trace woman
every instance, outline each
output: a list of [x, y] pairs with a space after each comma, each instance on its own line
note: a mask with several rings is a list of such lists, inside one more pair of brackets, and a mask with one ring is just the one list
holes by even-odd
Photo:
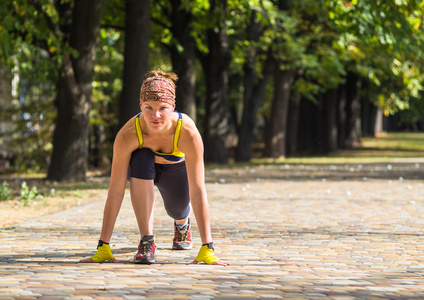
[[96, 254], [92, 257], [80, 261], [83, 262], [102, 262], [106, 260], [118, 262], [113, 256], [109, 244], [125, 191], [126, 182], [129, 174], [131, 199], [135, 213], [141, 237], [137, 252], [134, 257], [134, 263], [154, 263], [156, 258], [156, 247], [153, 230], [154, 184], [158, 187], [163, 199], [166, 211], [174, 220], [175, 233], [172, 249], [179, 250], [185, 250], [190, 249], [192, 245], [189, 215], [192, 205], [201, 237], [202, 245], [196, 258], [192, 263], [204, 262], [208, 264], [229, 265], [220, 261], [214, 252], [210, 226], [208, 203], [205, 186], [203, 152], [203, 143], [200, 135], [193, 121], [186, 115], [175, 111], [175, 83], [177, 79], [177, 75], [173, 73], [166, 73], [161, 70], [156, 70], [151, 72], [142, 85], [140, 95], [140, 103], [141, 113], [129, 120], [117, 134], [114, 144], [110, 185], [104, 211], [102, 230]]

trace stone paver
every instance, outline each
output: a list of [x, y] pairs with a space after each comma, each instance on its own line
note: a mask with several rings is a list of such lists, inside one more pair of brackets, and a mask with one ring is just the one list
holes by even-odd
[[173, 234], [172, 221], [166, 215], [159, 195], [155, 205], [155, 232], [158, 248], [158, 263], [151, 265], [134, 265], [130, 261], [136, 249], [139, 238], [129, 196], [125, 197], [112, 239], [112, 250], [121, 263], [82, 264], [77, 261], [94, 253], [101, 225], [104, 200], [19, 224], [0, 231], [0, 299], [237, 299], [278, 299], [282, 298], [309, 299], [424, 299], [424, 162], [367, 165], [297, 166], [262, 166], [232, 170], [210, 170], [207, 185], [211, 211], [213, 235], [217, 253], [222, 260], [230, 261], [233, 265], [226, 267], [188, 264], [196, 256], [200, 243], [196, 223], [193, 222], [195, 248], [189, 251], [170, 251]]

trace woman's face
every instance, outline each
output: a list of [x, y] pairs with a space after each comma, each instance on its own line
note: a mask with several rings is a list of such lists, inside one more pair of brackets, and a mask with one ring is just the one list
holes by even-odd
[[151, 129], [156, 130], [160, 130], [164, 129], [168, 125], [171, 118], [171, 115], [174, 110], [175, 106], [174, 106], [162, 101], [145, 101], [141, 103], [140, 107], [147, 125]]

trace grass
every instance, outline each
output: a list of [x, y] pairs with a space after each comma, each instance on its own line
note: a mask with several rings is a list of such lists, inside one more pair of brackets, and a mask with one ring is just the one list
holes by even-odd
[[[92, 202], [105, 201], [109, 182], [109, 177], [101, 177], [91, 176], [87, 182], [62, 183], [55, 183], [44, 180], [45, 174], [38, 174], [29, 176], [14, 176], [0, 177], [0, 184], [7, 180], [13, 199], [5, 201], [0, 201], [0, 228], [7, 228], [20, 222]], [[271, 159], [254, 159], [249, 165], [284, 164], [322, 164], [377, 163], [416, 162], [424, 159], [424, 133], [388, 133], [375, 138], [363, 138], [361, 147], [354, 149], [339, 151], [326, 156], [298, 157]], [[21, 185], [24, 180], [30, 189], [35, 186], [43, 197], [39, 199], [35, 198], [28, 201], [21, 201], [20, 194]], [[229, 169], [240, 166], [240, 164], [232, 164], [219, 167]], [[209, 170], [216, 166], [208, 166]]]
[[251, 163], [260, 164], [323, 164], [354, 163], [372, 163], [403, 162], [414, 161], [424, 159], [424, 133], [388, 133], [382, 134], [378, 137], [374, 138], [363, 138], [361, 146], [357, 148], [338, 151], [324, 156], [295, 157], [271, 159], [267, 158], [255, 159]]

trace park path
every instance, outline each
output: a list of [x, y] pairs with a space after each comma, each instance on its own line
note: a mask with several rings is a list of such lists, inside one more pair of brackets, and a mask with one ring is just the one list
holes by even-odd
[[0, 230], [0, 299], [140, 299], [144, 298], [165, 299], [266, 299], [292, 298], [303, 299], [424, 299], [424, 162], [392, 163], [391, 164], [298, 166], [287, 165], [248, 167], [231, 170], [215, 169], [208, 171], [207, 184], [212, 220], [211, 220], [216, 252], [221, 259], [232, 263], [227, 267], [188, 264], [195, 258], [200, 244], [195, 222], [193, 222], [195, 248], [189, 251], [170, 251], [173, 234], [172, 222], [165, 214], [160, 197], [155, 203], [155, 232], [158, 248], [158, 263], [151, 265], [137, 265], [130, 263], [139, 239], [129, 197], [127, 194], [113, 234], [112, 250], [121, 263], [82, 264], [77, 261], [94, 253], [101, 225], [104, 194], [102, 201], [35, 219]]

